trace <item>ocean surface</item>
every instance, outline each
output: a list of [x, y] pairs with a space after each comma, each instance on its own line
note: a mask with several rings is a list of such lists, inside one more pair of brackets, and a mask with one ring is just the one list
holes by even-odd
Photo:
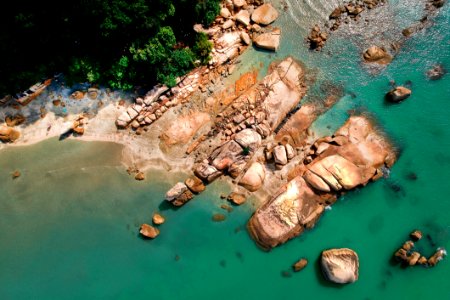
[[[429, 81], [424, 74], [433, 64], [440, 63], [450, 70], [450, 4], [446, 4], [432, 21], [434, 25], [418, 33], [404, 42], [400, 51], [391, 64], [382, 70], [371, 70], [362, 65], [360, 52], [371, 43], [388, 43], [396, 39], [400, 31], [422, 17], [424, 1], [390, 1], [388, 5], [368, 16], [370, 30], [351, 24], [332, 35], [322, 52], [309, 51], [304, 40], [311, 26], [324, 21], [339, 1], [285, 0], [289, 8], [283, 13], [282, 3], [274, 2], [281, 14], [275, 25], [283, 29], [280, 51], [275, 53], [251, 49], [243, 55], [236, 76], [262, 62], [261, 77], [270, 62], [290, 55], [300, 60], [315, 74], [316, 80], [304, 101], [319, 101], [326, 83], [341, 86], [345, 95], [333, 108], [315, 122], [314, 128], [318, 136], [330, 134], [353, 112], [371, 114], [396, 145], [401, 155], [388, 177], [344, 195], [320, 220], [314, 229], [269, 252], [262, 252], [248, 236], [245, 226], [254, 209], [251, 200], [229, 213], [219, 207], [226, 202], [219, 197], [231, 190], [224, 180], [219, 180], [210, 185], [205, 192], [180, 209], [172, 209], [163, 202], [164, 192], [186, 175], [161, 171], [148, 171], [146, 181], [136, 182], [120, 163], [122, 146], [116, 144], [52, 139], [31, 146], [10, 148], [0, 151], [0, 299], [329, 299], [450, 299], [450, 259], [444, 260], [434, 268], [403, 268], [392, 262], [392, 255], [414, 229], [421, 229], [427, 236], [416, 245], [429, 257], [439, 245], [450, 250], [450, 74], [437, 81]], [[354, 249], [360, 257], [360, 276], [358, 282], [343, 286], [332, 285], [323, 280], [318, 263], [322, 249], [345, 247]], [[160, 211], [166, 218], [158, 238], [151, 241], [140, 238], [138, 232], [141, 223], [150, 223], [154, 211]], [[387, 105], [383, 98], [392, 81], [412, 86], [412, 96], [401, 104]], [[309, 259], [309, 265], [299, 273], [292, 273], [291, 265], [302, 257]], [[227, 217], [223, 223], [212, 222], [213, 213], [224, 213]], [[13, 181], [10, 175], [17, 168], [23, 175]]]

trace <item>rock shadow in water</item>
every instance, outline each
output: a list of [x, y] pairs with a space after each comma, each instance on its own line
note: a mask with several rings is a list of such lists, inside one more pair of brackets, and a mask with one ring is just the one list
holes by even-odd
[[329, 287], [339, 289], [345, 287], [345, 284], [339, 284], [329, 281], [325, 278], [321, 268], [321, 255], [319, 255], [317, 259], [315, 261], [313, 265], [316, 276], [319, 283], [321, 285], [325, 287]]
[[180, 207], [175, 206], [168, 202], [169, 201], [164, 200], [159, 204], [158, 208], [161, 212], [170, 210], [177, 211]]

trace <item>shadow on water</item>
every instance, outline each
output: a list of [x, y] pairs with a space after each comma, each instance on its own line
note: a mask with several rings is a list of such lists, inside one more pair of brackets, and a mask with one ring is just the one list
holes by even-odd
[[66, 139], [72, 135], [73, 133], [73, 129], [70, 129], [60, 135], [59, 137], [59, 141], [62, 141]]
[[158, 209], [161, 211], [166, 211], [171, 210], [176, 211], [181, 207], [177, 207], [173, 205], [167, 201], [164, 200], [159, 204]]
[[325, 278], [321, 268], [321, 262], [320, 264], [321, 259], [321, 255], [319, 255], [315, 261], [313, 265], [316, 276], [319, 283], [321, 286], [339, 289], [345, 287], [345, 283], [344, 285], [331, 282], [326, 279]]

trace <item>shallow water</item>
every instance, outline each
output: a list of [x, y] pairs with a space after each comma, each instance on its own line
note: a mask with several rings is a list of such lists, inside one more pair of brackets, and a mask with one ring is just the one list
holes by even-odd
[[[308, 51], [303, 42], [309, 27], [320, 17], [326, 18], [332, 2], [286, 0], [293, 8], [292, 13], [284, 13], [277, 22], [283, 29], [281, 49], [277, 54], [251, 50], [242, 57], [242, 72], [263, 61], [265, 70], [270, 61], [290, 54], [301, 60], [311, 69], [318, 68], [316, 87], [326, 80], [342, 85], [347, 95], [313, 125], [318, 135], [330, 134], [344, 122], [350, 109], [370, 113], [398, 146], [401, 154], [389, 177], [347, 194], [325, 213], [314, 229], [268, 253], [259, 250], [247, 234], [245, 225], [253, 210], [251, 201], [229, 213], [219, 207], [225, 202], [218, 196], [229, 191], [229, 186], [220, 180], [209, 186], [207, 191], [180, 209], [174, 210], [161, 204], [165, 191], [185, 175], [156, 171], [148, 172], [146, 181], [138, 182], [128, 175], [120, 164], [121, 146], [109, 143], [89, 143], [54, 139], [32, 146], [6, 149], [0, 152], [0, 299], [170, 299], [291, 299], [295, 298], [336, 299], [450, 299], [449, 277], [450, 264], [447, 259], [431, 270], [419, 267], [405, 269], [391, 262], [392, 253], [406, 240], [410, 231], [418, 227], [432, 239], [425, 238], [417, 245], [429, 256], [439, 245], [450, 249], [450, 187], [448, 183], [450, 159], [450, 75], [438, 81], [428, 81], [423, 73], [433, 64], [439, 62], [450, 68], [449, 4], [445, 6], [435, 20], [435, 26], [420, 33], [408, 40], [392, 63], [375, 77], [360, 65], [359, 50], [364, 41], [348, 40], [343, 32], [332, 37], [322, 53]], [[348, 247], [357, 251], [360, 259], [360, 279], [354, 284], [336, 287], [323, 281], [317, 262], [321, 251], [332, 247]], [[407, 26], [421, 13], [420, 1], [391, 1], [386, 11], [379, 14], [400, 13], [399, 26]], [[398, 105], [386, 105], [382, 96], [390, 89], [389, 80], [402, 84], [409, 79], [412, 83], [413, 96]], [[137, 235], [140, 223], [150, 222], [153, 211], [161, 211], [168, 221], [160, 227], [161, 235], [153, 241], [143, 240]], [[301, 273], [292, 273], [289, 266], [301, 257], [308, 257], [309, 265]], [[214, 213], [222, 213], [228, 216], [224, 222], [215, 223], [210, 219]], [[12, 181], [10, 173], [18, 169], [23, 175]], [[317, 96], [311, 91], [307, 97]]]

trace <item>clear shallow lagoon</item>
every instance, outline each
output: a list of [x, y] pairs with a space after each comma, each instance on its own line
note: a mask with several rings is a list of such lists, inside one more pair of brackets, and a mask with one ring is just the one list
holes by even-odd
[[[229, 186], [218, 180], [207, 191], [177, 211], [161, 205], [165, 191], [185, 175], [159, 171], [149, 172], [145, 181], [137, 183], [120, 164], [121, 146], [115, 144], [49, 140], [32, 146], [0, 150], [0, 299], [190, 299], [424, 299], [450, 299], [449, 275], [450, 262], [447, 258], [432, 270], [419, 267], [405, 269], [391, 263], [391, 256], [413, 229], [418, 228], [431, 236], [434, 245], [426, 238], [418, 243], [425, 254], [431, 255], [437, 246], [450, 247], [450, 75], [438, 81], [428, 81], [423, 74], [433, 63], [442, 63], [450, 70], [450, 11], [448, 3], [435, 20], [435, 26], [407, 40], [399, 54], [386, 69], [374, 77], [361, 67], [357, 44], [337, 36], [326, 46], [333, 54], [309, 52], [303, 44], [305, 34], [316, 18], [325, 15], [320, 8], [311, 9], [307, 2], [288, 0], [295, 8], [292, 15], [285, 12], [277, 22], [283, 29], [281, 50], [276, 54], [251, 50], [242, 57], [242, 69], [263, 61], [266, 66], [270, 60], [291, 54], [311, 68], [319, 68], [317, 85], [324, 79], [341, 84], [347, 95], [314, 125], [321, 134], [330, 134], [344, 122], [350, 109], [370, 112], [401, 150], [400, 158], [391, 170], [391, 176], [346, 195], [325, 213], [314, 229], [268, 253], [259, 250], [247, 234], [244, 226], [254, 209], [249, 202], [229, 213], [221, 209], [219, 195], [229, 191]], [[332, 286], [323, 281], [317, 262], [321, 251], [333, 247], [349, 247], [358, 252], [360, 259], [360, 278], [355, 284], [339, 287]], [[409, 79], [412, 83], [413, 95], [400, 105], [385, 105], [383, 97], [390, 87], [390, 79], [402, 84]], [[151, 222], [152, 213], [160, 209], [168, 221], [161, 226], [161, 235], [153, 241], [142, 240], [137, 234], [140, 223]], [[404, 14], [399, 26], [407, 26], [409, 19], [421, 14], [418, 4], [424, 1], [391, 1], [390, 10]], [[308, 258], [310, 264], [302, 271], [283, 278], [282, 271], [290, 271], [291, 264], [302, 257]], [[218, 212], [227, 214], [226, 222], [218, 223], [211, 222], [211, 215]], [[18, 168], [22, 173], [21, 178], [12, 181], [10, 173]], [[417, 174], [417, 180], [408, 179], [411, 172]]]

